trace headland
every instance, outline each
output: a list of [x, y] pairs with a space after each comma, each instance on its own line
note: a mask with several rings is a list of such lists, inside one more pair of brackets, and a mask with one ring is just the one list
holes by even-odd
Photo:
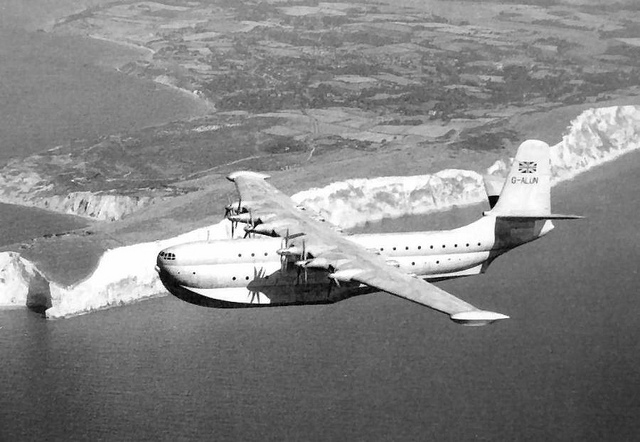
[[[114, 45], [125, 51], [98, 61], [90, 68], [176, 93], [199, 108], [201, 113], [169, 122], [126, 127], [32, 149], [5, 162], [0, 173], [0, 200], [91, 218], [89, 226], [5, 246], [23, 282], [38, 274], [49, 283], [50, 317], [65, 316], [164, 293], [153, 276], [153, 265], [138, 267], [186, 231], [189, 238], [227, 234], [223, 226], [215, 227], [234, 189], [222, 177], [236, 168], [268, 171], [275, 185], [290, 194], [313, 187], [322, 188], [297, 196], [316, 208], [341, 207], [331, 213], [334, 221], [375, 219], [481, 201], [478, 173], [509, 157], [521, 140], [536, 137], [556, 146], [556, 177], [563, 179], [635, 147], [638, 141], [638, 75], [637, 11], [631, 2], [619, 2], [608, 8], [593, 2], [560, 2], [548, 7], [519, 1], [504, 5], [477, 1], [472, 13], [455, 2], [433, 1], [421, 6], [412, 1], [401, 4], [290, 2], [273, 4], [244, 1], [235, 3], [95, 2], [46, 14], [34, 26], [50, 38]], [[350, 207], [356, 207], [361, 218], [354, 217]]]

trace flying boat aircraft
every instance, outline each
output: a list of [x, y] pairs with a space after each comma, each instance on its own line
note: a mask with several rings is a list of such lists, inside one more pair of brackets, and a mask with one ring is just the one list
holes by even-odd
[[361, 294], [383, 291], [449, 315], [454, 322], [470, 326], [485, 325], [509, 317], [503, 314], [477, 308], [428, 282], [484, 273], [489, 265], [499, 256], [514, 248], [542, 237], [554, 228], [551, 220], [580, 218], [579, 216], [552, 214], [550, 208], [550, 157], [548, 144], [536, 139], [521, 143], [505, 182], [500, 187], [492, 180], [485, 182], [492, 208], [479, 219], [466, 226], [444, 231], [346, 235], [315, 214], [298, 205], [266, 181], [267, 175], [249, 171], [235, 172], [226, 177], [235, 184], [240, 196], [239, 202], [227, 206], [225, 216], [232, 224], [232, 229], [243, 223], [246, 238], [192, 242], [169, 247], [158, 253], [156, 269], [165, 287], [175, 296], [192, 303], [217, 307], [247, 307], [331, 303]]

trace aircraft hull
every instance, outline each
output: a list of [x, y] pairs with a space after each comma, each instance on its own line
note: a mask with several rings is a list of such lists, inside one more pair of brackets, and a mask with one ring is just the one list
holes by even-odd
[[359, 284], [342, 284], [338, 286], [327, 278], [324, 282], [298, 280], [294, 277], [289, 285], [256, 285], [254, 281], [246, 285], [233, 287], [192, 287], [178, 283], [175, 278], [163, 271], [159, 271], [160, 279], [167, 290], [175, 296], [187, 302], [198, 305], [217, 308], [234, 308], [257, 307], [334, 303], [348, 298], [373, 292], [372, 288]]
[[[219, 307], [266, 306], [333, 303], [352, 296], [376, 291], [357, 283], [341, 282], [339, 286], [329, 278], [327, 269], [319, 268], [302, 269], [293, 263], [301, 257], [293, 257], [283, 266], [282, 257], [276, 252], [285, 245], [282, 238], [258, 238], [249, 240], [235, 239], [187, 243], [169, 248], [159, 254], [156, 268], [167, 290], [178, 297], [197, 304]], [[482, 274], [496, 257], [513, 248], [539, 237], [541, 221], [521, 221], [504, 223], [493, 217], [484, 217], [478, 221], [467, 226], [447, 231], [356, 235], [346, 237], [365, 248], [379, 254], [388, 260], [389, 265], [397, 267], [403, 272], [432, 281]]]

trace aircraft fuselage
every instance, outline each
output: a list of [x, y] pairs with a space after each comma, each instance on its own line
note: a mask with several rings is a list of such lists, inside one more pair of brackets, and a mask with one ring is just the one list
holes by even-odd
[[[338, 283], [328, 278], [327, 269], [303, 268], [293, 263], [300, 258], [290, 257], [286, 260], [276, 252], [283, 247], [283, 239], [262, 237], [253, 239], [234, 239], [185, 243], [165, 249], [158, 255], [156, 268], [164, 285], [174, 295], [191, 302], [222, 307], [299, 304], [335, 302], [348, 297], [374, 291], [357, 283]], [[483, 273], [493, 259], [508, 250], [541, 237], [553, 228], [552, 222], [527, 220], [506, 223], [493, 216], [486, 216], [471, 224], [454, 230], [423, 232], [351, 235], [346, 238], [385, 258], [389, 265], [397, 267], [404, 272], [429, 280], [439, 280]]]

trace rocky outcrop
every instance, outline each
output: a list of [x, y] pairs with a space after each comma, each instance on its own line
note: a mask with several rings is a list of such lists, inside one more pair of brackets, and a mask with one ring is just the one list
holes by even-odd
[[0, 306], [16, 306], [21, 305], [40, 310], [44, 310], [52, 307], [50, 287], [50, 284], [38, 269], [30, 262], [20, 257], [19, 253], [9, 252], [0, 253]]

